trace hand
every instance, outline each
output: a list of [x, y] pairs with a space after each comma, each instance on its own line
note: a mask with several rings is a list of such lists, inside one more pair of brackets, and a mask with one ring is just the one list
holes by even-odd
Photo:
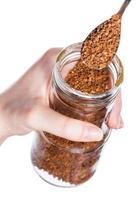
[[[23, 135], [28, 133], [34, 130], [45, 131], [64, 138], [76, 141], [98, 141], [102, 139], [103, 135], [102, 131], [96, 126], [87, 122], [84, 122], [79, 120], [73, 119], [56, 112], [48, 107], [50, 106], [46, 104], [46, 96], [49, 95], [49, 91], [51, 78], [52, 68], [54, 66], [56, 58], [60, 50], [55, 48], [56, 49], [51, 49], [46, 52], [41, 59], [32, 66], [17, 82], [4, 92], [0, 96], [0, 140], [1, 144], [7, 137], [14, 135]], [[118, 95], [112, 112], [110, 116], [108, 124], [112, 128], [120, 128], [124, 125], [120, 116], [121, 108], [121, 99], [120, 95]]]

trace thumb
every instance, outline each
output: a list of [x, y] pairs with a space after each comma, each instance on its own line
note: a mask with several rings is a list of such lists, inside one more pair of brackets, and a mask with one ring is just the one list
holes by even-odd
[[43, 105], [39, 105], [31, 112], [28, 123], [29, 127], [35, 130], [45, 131], [53, 134], [57, 136], [62, 137], [69, 140], [83, 142], [99, 141], [103, 138], [103, 134], [100, 128], [90, 123], [81, 121], [76, 119], [70, 118], [55, 111], [50, 108]]

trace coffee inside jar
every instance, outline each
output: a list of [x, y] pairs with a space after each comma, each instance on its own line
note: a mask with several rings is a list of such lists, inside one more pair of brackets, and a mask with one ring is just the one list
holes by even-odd
[[[53, 184], [58, 185], [67, 186], [67, 184], [72, 185], [77, 185], [82, 183], [89, 179], [94, 173], [96, 169], [96, 165], [100, 157], [101, 150], [109, 135], [109, 129], [106, 124], [105, 121], [106, 118], [111, 109], [110, 105], [113, 100], [117, 94], [119, 88], [116, 88], [114, 94], [112, 92], [116, 86], [118, 65], [119, 62], [117, 57], [115, 57], [111, 65], [106, 68], [99, 71], [93, 69], [91, 70], [86, 69], [82, 66], [77, 66], [80, 57], [79, 44], [78, 46], [78, 51], [67, 53], [62, 56], [60, 54], [59, 60], [56, 64], [53, 75], [53, 83], [52, 88], [50, 94], [50, 107], [56, 111], [69, 117], [89, 122], [98, 126], [103, 130], [104, 136], [102, 140], [97, 142], [76, 142], [65, 139], [46, 132], [42, 132], [41, 134], [37, 134], [36, 145], [32, 152], [32, 161], [38, 173], [41, 171], [48, 174], [54, 178]], [[82, 72], [87, 72], [83, 76]], [[87, 79], [84, 83], [83, 79]], [[59, 184], [56, 180], [60, 180]]]

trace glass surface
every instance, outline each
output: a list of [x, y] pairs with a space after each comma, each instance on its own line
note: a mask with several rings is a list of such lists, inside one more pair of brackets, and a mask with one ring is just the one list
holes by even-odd
[[70, 117], [81, 120], [89, 122], [94, 124], [101, 128], [104, 134], [103, 140], [98, 142], [75, 142], [64, 139], [45, 132], [37, 133], [33, 143], [31, 157], [33, 165], [35, 170], [42, 179], [54, 185], [64, 187], [72, 187], [81, 184], [91, 178], [95, 172], [97, 164], [101, 154], [102, 149], [104, 145], [109, 137], [111, 130], [107, 127], [106, 123], [106, 119], [112, 108], [113, 103], [115, 98], [119, 91], [121, 83], [123, 79], [123, 68], [119, 59], [116, 55], [112, 62], [109, 66], [110, 72], [110, 80], [112, 85], [112, 89], [104, 93], [97, 95], [88, 95], [80, 92], [69, 87], [69, 86], [64, 80], [69, 70], [73, 68], [75, 64], [78, 60], [80, 55], [81, 42], [70, 46], [65, 49], [59, 54], [53, 73], [53, 79], [52, 86], [50, 92], [50, 107], [56, 111]]

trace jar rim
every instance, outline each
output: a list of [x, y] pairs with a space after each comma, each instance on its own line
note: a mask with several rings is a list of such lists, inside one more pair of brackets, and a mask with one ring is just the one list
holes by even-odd
[[[70, 94], [74, 95], [74, 96], [82, 99], [91, 100], [101, 99], [102, 101], [105, 97], [106, 98], [112, 97], [112, 94], [117, 95], [119, 91], [118, 89], [119, 89], [120, 86], [123, 81], [123, 66], [121, 61], [117, 55], [115, 55], [112, 61], [108, 66], [110, 67], [114, 66], [118, 76], [116, 82], [113, 87], [109, 90], [105, 92], [97, 94], [87, 94], [73, 88], [69, 86], [62, 77], [60, 69], [61, 62], [64, 58], [64, 56], [67, 52], [68, 56], [69, 54], [72, 49], [76, 48], [77, 52], [81, 50], [82, 42], [78, 42], [80, 43], [75, 43], [67, 47], [62, 49], [58, 56], [56, 60], [56, 63], [54, 67], [52, 77], [53, 75], [54, 84], [58, 86], [62, 91], [68, 94]], [[118, 92], [116, 92], [117, 90], [118, 90]], [[114, 65], [115, 62], [115, 67]]]

